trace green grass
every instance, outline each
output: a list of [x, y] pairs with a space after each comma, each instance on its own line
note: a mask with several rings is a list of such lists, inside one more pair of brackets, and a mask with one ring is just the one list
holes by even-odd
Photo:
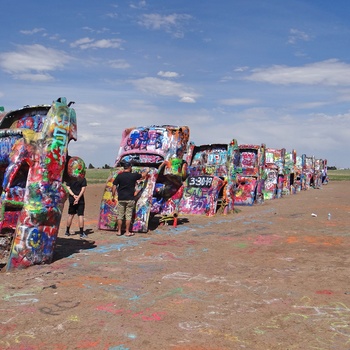
[[349, 181], [350, 179], [350, 169], [345, 169], [347, 170], [329, 170], [327, 171], [329, 178], [330, 181]]
[[106, 183], [108, 176], [110, 175], [111, 169], [87, 169], [86, 171], [86, 175], [87, 183], [90, 184]]
[[[111, 171], [111, 169], [87, 169], [86, 174], [87, 183], [92, 184], [105, 183]], [[330, 181], [350, 181], [350, 169], [345, 169], [347, 170], [328, 170], [328, 174]]]

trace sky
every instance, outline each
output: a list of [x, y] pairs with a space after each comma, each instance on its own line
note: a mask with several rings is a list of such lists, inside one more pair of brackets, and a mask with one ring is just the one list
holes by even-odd
[[187, 125], [190, 129], [190, 140], [196, 144], [228, 143], [235, 138], [239, 144], [264, 144], [271, 148], [285, 148], [288, 153], [295, 148], [297, 153], [328, 160], [328, 165], [350, 169], [350, 24], [349, 20], [350, 0], [337, 0], [336, 4], [327, 0], [282, 1], [278, 0], [147, 0], [143, 1], [113, 0], [64, 0], [56, 1], [0, 0], [1, 17], [0, 52], [0, 104], [7, 112], [28, 105], [50, 104], [60, 96], [75, 102], [73, 106], [77, 114], [78, 140], [69, 143], [69, 155], [81, 157], [87, 165], [91, 164], [95, 167], [112, 166], [117, 156], [123, 130], [133, 126], [168, 125]]

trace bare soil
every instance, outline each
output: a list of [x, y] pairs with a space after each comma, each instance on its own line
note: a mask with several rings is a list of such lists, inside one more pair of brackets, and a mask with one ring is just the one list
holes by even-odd
[[[79, 240], [77, 217], [73, 223], [73, 236], [64, 237], [67, 206], [65, 207], [53, 263], [7, 273], [3, 271], [0, 275], [0, 349], [26, 350], [59, 349], [107, 349], [112, 350], [169, 349], [173, 350], [284, 349], [350, 349], [350, 286], [349, 282], [350, 214], [350, 182], [331, 182], [321, 189], [312, 189], [250, 207], [236, 207], [237, 212], [213, 217], [181, 216], [177, 226], [159, 226], [156, 221], [151, 223], [149, 232], [131, 237], [116, 236], [115, 232], [97, 230], [99, 207], [104, 185], [88, 185], [86, 196], [87, 203], [85, 226], [89, 240]], [[326, 219], [331, 212], [331, 220]]]

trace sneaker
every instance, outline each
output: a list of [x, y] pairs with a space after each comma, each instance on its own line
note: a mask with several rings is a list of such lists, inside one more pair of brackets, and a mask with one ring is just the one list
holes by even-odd
[[80, 238], [83, 239], [87, 238], [87, 235], [85, 233], [81, 233], [83, 234], [80, 234]]
[[70, 236], [70, 233], [69, 232], [65, 232], [65, 236]]

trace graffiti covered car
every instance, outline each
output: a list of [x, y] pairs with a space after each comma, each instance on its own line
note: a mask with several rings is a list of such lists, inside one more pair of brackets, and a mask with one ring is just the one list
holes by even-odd
[[323, 160], [322, 169], [322, 176], [321, 174], [322, 179], [321, 181], [323, 186], [324, 185], [327, 184], [329, 180], [328, 178], [328, 174], [327, 163], [328, 163], [327, 159], [325, 159]]
[[284, 178], [285, 148], [280, 149], [266, 148], [265, 159], [265, 164], [264, 187], [264, 200], [274, 199], [277, 198], [281, 198], [282, 194]]
[[225, 214], [231, 212], [234, 208], [234, 194], [236, 182], [236, 173], [239, 161], [239, 150], [237, 142], [234, 138], [230, 144], [212, 144], [196, 146], [194, 144], [190, 144], [187, 154], [186, 160], [188, 164], [188, 177], [184, 184], [184, 189], [182, 198], [180, 202], [180, 214], [192, 214], [212, 216], [221, 208], [221, 212]]
[[304, 180], [304, 185], [303, 190], [307, 190], [314, 186], [314, 179], [315, 161], [315, 157], [313, 156], [308, 156], [305, 154], [302, 155], [302, 164], [303, 170], [302, 168]]
[[304, 186], [304, 182], [303, 167], [302, 163], [303, 159], [302, 156], [298, 155], [296, 155], [295, 166], [295, 173], [294, 180], [295, 178], [294, 185], [296, 192], [300, 192]]
[[285, 152], [284, 169], [283, 183], [282, 194], [285, 195], [295, 194], [297, 191], [297, 174], [296, 161], [297, 159], [296, 150], [292, 150], [291, 152]]
[[112, 190], [113, 182], [118, 173], [123, 171], [122, 165], [124, 161], [133, 164], [133, 172], [141, 172], [145, 167], [149, 168], [149, 176], [147, 180], [138, 184], [137, 189], [135, 215], [132, 228], [133, 232], [148, 232], [148, 224], [150, 216], [162, 215], [164, 219], [170, 217], [174, 217], [177, 215], [179, 202], [182, 196], [183, 182], [187, 175], [186, 168], [186, 164], [183, 157], [186, 150], [189, 137], [189, 128], [186, 126], [179, 126], [167, 125], [157, 126], [136, 127], [125, 129], [123, 133], [118, 155], [113, 168], [107, 180], [100, 207], [99, 221], [98, 225], [101, 230], [116, 230], [117, 223], [116, 212], [116, 202], [112, 202]]
[[324, 172], [324, 160], [322, 159], [315, 158], [314, 165], [314, 179], [313, 184], [314, 182], [314, 188], [321, 188], [323, 183], [322, 179], [322, 175]]
[[252, 205], [255, 203], [261, 203], [263, 200], [263, 193], [262, 193], [264, 184], [262, 175], [264, 171], [265, 157], [265, 145], [241, 144], [243, 145], [239, 145], [239, 166], [237, 176], [237, 181], [235, 195], [234, 199], [235, 205]]
[[77, 140], [76, 115], [74, 109], [70, 107], [65, 98], [60, 98], [49, 105], [29, 106], [16, 110], [1, 114], [0, 127], [0, 170], [1, 196], [0, 203], [1, 207], [0, 216], [0, 255], [1, 263], [6, 264], [6, 269], [21, 268], [36, 264], [51, 263], [66, 195], [62, 182], [68, 159], [68, 144], [71, 139]]

